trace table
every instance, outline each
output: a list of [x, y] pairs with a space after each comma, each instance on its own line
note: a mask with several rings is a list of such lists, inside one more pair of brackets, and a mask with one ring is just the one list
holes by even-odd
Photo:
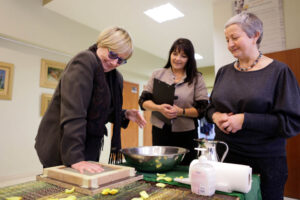
[[[224, 194], [228, 196], [232, 196], [236, 197], [240, 200], [260, 200], [262, 199], [261, 195], [260, 184], [260, 180], [259, 175], [253, 174], [252, 177], [252, 184], [251, 189], [247, 194], [239, 192], [226, 193], [224, 192], [216, 191], [216, 194]], [[166, 173], [165, 172], [166, 176], [171, 177], [173, 178], [182, 176], [184, 177], [188, 177], [188, 174], [189, 166], [176, 166], [173, 170]], [[156, 181], [156, 174], [154, 173], [140, 172], [137, 172], [144, 175], [144, 180], [153, 182]], [[190, 189], [190, 185], [188, 185], [180, 183], [174, 181], [170, 182], [167, 182], [162, 180], [158, 182], [168, 183], [169, 184], [178, 186], [182, 188], [186, 188]]]
[[[160, 182], [168, 183], [167, 188], [160, 188], [155, 186], [156, 182], [156, 173], [137, 172], [144, 175], [144, 180], [138, 181], [120, 188], [118, 193], [114, 195], [107, 195], [97, 194], [93, 196], [87, 196], [76, 191], [71, 194], [77, 196], [77, 200], [92, 200], [96, 199], [111, 200], [129, 200], [135, 197], [140, 197], [139, 192], [145, 191], [151, 196], [147, 200], [161, 199], [176, 200], [198, 199], [203, 200], [246, 200], [261, 199], [259, 183], [260, 183], [259, 176], [253, 174], [252, 190], [246, 194], [236, 192], [230, 193], [216, 192], [216, 194], [211, 197], [207, 197], [201, 196], [191, 193], [190, 186], [180, 183], [172, 181], [168, 182], [161, 180]], [[70, 194], [65, 194], [64, 188], [40, 181], [32, 181], [3, 188], [0, 188], [0, 199], [4, 199], [13, 196], [22, 196], [24, 200], [31, 200], [33, 199], [46, 200], [50, 198], [64, 198], [70, 195]], [[165, 175], [174, 178], [180, 176], [188, 177], [188, 166], [177, 166], [174, 170], [167, 172]]]

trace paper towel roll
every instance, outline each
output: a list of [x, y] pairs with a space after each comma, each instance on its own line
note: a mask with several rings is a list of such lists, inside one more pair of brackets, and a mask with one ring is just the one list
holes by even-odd
[[213, 161], [206, 161], [210, 164], [215, 167], [216, 173], [216, 190], [227, 192], [237, 191], [240, 192], [247, 193], [250, 191], [252, 183], [252, 168], [246, 165], [233, 164], [229, 163], [225, 163]]
[[[216, 174], [216, 190], [226, 192], [230, 192], [235, 191], [240, 192], [247, 193], [250, 191], [252, 183], [252, 168], [246, 165], [232, 164], [213, 161], [205, 161], [210, 164], [215, 168]], [[190, 176], [189, 178], [179, 179], [180, 178], [175, 178], [174, 180], [181, 183], [187, 184], [191, 184], [190, 181]]]

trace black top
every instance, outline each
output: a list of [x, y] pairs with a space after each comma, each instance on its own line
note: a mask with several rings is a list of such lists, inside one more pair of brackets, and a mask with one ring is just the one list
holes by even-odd
[[225, 134], [216, 126], [215, 130], [216, 134], [216, 140], [221, 140], [227, 142], [231, 152], [241, 155], [252, 157], [260, 157], [285, 156], [285, 138], [297, 135], [300, 131], [300, 90], [296, 78], [287, 65], [275, 60], [265, 68], [256, 71], [242, 72], [235, 69], [233, 63], [227, 65], [223, 67], [218, 71], [210, 101], [211, 102], [207, 111], [207, 118], [212, 123], [212, 114], [217, 111], [227, 113], [231, 112], [235, 114], [241, 113], [245, 114], [244, 122], [241, 130], [235, 133]]

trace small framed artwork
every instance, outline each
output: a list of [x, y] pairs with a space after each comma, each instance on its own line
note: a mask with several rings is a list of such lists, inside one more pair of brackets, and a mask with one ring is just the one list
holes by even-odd
[[66, 64], [54, 61], [43, 59], [41, 59], [41, 66], [40, 81], [40, 85], [41, 87], [50, 88], [56, 88], [57, 85], [64, 69], [66, 65]]
[[45, 113], [51, 101], [53, 95], [51, 94], [42, 94], [41, 99], [41, 110], [40, 114], [42, 117]]
[[13, 81], [14, 65], [9, 63], [1, 62], [0, 63], [0, 99], [11, 100], [12, 98], [12, 85]]

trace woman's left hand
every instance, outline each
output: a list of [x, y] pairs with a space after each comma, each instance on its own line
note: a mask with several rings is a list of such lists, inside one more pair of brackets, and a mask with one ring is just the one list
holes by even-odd
[[230, 133], [235, 133], [240, 130], [242, 129], [242, 127], [244, 120], [244, 114], [234, 114], [229, 116], [227, 121], [229, 124], [229, 126], [225, 129]]
[[183, 115], [181, 114], [182, 112], [182, 108], [179, 107], [175, 105], [172, 106], [176, 109], [177, 116]]
[[126, 110], [125, 114], [126, 118], [130, 120], [131, 121], [136, 122], [140, 128], [142, 128], [146, 125], [146, 121], [143, 116], [138, 112], [140, 111], [133, 109], [129, 109], [131, 110]]

